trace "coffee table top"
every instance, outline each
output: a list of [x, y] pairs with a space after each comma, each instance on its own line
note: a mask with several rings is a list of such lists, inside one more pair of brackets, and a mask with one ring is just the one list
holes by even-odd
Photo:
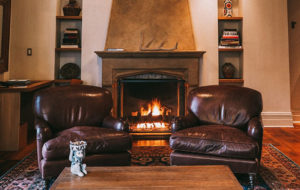
[[71, 173], [69, 168], [65, 168], [53, 184], [51, 190], [58, 189], [56, 190], [65, 189], [140, 189], [207, 189], [212, 190], [219, 189], [226, 190], [243, 189], [228, 166], [224, 166], [218, 165], [220, 166], [137, 166], [115, 167], [87, 167], [88, 174], [84, 177], [79, 177]]

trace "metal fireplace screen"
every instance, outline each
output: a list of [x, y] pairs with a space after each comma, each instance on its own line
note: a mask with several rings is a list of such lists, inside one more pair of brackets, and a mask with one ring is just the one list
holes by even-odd
[[118, 108], [117, 112], [118, 116], [128, 121], [130, 128], [130, 132], [135, 133], [159, 133], [170, 132], [170, 123], [173, 117], [177, 116], [184, 115], [185, 111], [185, 81], [176, 78], [152, 79], [124, 78], [118, 80]]

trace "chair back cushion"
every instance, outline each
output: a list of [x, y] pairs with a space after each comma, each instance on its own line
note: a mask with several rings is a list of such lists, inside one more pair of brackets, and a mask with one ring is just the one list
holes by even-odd
[[193, 90], [189, 93], [188, 100], [188, 110], [194, 114], [200, 121], [213, 124], [220, 124], [229, 126], [233, 126], [239, 128], [243, 128], [248, 122], [252, 118], [256, 116], [260, 116], [262, 109], [262, 99], [261, 95], [258, 91], [248, 88], [236, 86], [225, 85], [221, 86], [215, 85], [213, 86], [206, 86], [197, 88]]
[[56, 132], [60, 131], [76, 126], [100, 126], [104, 118], [109, 115], [112, 107], [112, 97], [111, 93], [107, 90], [99, 87], [83, 85], [72, 85], [68, 86], [52, 87], [36, 92], [34, 99], [34, 112], [35, 116], [46, 121], [52, 129]]

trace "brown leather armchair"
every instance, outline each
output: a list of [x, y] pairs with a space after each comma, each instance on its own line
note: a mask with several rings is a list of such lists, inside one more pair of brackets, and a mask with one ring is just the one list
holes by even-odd
[[34, 104], [35, 126], [37, 134], [37, 152], [39, 169], [44, 179], [55, 177], [62, 171], [64, 167], [70, 167], [70, 161], [68, 160], [69, 150], [69, 142], [76, 140], [87, 140], [86, 157], [84, 161], [88, 166], [119, 165], [130, 165], [130, 161], [131, 157], [128, 151], [131, 147], [131, 139], [128, 133], [128, 126], [121, 121], [110, 116], [112, 105], [112, 98], [111, 93], [107, 90], [99, 87], [80, 85], [73, 85], [69, 86], [65, 86], [48, 88], [37, 92], [34, 98]]
[[262, 103], [261, 94], [257, 91], [247, 88], [235, 86], [207, 86], [194, 89], [189, 94], [187, 102], [188, 114], [184, 117], [177, 118], [172, 124], [172, 134], [170, 138], [170, 146], [173, 151], [170, 156], [171, 165], [228, 165], [234, 173], [248, 173], [250, 177], [250, 183], [253, 187], [253, 179], [258, 171], [261, 155], [262, 146], [263, 126], [261, 121]]

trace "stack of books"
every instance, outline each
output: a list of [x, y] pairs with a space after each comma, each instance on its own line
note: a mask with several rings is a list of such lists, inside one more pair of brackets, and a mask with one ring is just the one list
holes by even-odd
[[237, 30], [235, 29], [225, 29], [223, 32], [223, 33], [220, 39], [220, 46], [226, 46], [224, 47], [231, 46], [240, 46], [241, 42], [240, 44], [240, 37]]
[[64, 32], [64, 36], [62, 41], [61, 48], [80, 48], [80, 34], [78, 29], [74, 28], [67, 28]]

